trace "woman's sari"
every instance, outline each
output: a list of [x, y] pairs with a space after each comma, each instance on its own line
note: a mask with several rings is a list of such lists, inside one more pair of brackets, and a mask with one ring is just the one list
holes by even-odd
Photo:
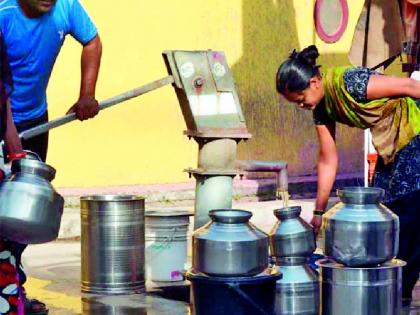
[[350, 126], [364, 129], [369, 128], [372, 134], [373, 144], [378, 153], [382, 158], [385, 164], [392, 162], [398, 152], [420, 133], [420, 110], [413, 99], [409, 97], [395, 98], [383, 98], [369, 101], [365, 103], [357, 103], [347, 91], [344, 80], [344, 72], [349, 68], [344, 67], [329, 68], [323, 75], [325, 95], [325, 104], [326, 110], [329, 116], [336, 121]]

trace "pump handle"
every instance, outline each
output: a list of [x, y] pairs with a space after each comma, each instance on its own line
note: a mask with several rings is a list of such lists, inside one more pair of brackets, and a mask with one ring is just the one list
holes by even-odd
[[[163, 78], [133, 89], [126, 92], [110, 98], [99, 103], [99, 110], [103, 110], [112, 106], [136, 97], [157, 89], [166, 85], [174, 83], [174, 79], [171, 75]], [[24, 139], [28, 139], [48, 131], [49, 130], [60, 126], [68, 123], [76, 119], [76, 114], [73, 112], [62, 117], [58, 118], [24, 131], [19, 134], [19, 136], [22, 140]]]

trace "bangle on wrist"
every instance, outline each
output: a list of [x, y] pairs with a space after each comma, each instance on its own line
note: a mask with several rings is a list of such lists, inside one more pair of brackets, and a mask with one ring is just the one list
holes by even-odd
[[326, 211], [320, 210], [314, 210], [313, 213], [315, 216], [321, 216], [326, 213], [324, 212]]
[[27, 153], [25, 152], [21, 152], [17, 153], [11, 153], [7, 155], [7, 157], [10, 162], [14, 160], [19, 159], [26, 157]]

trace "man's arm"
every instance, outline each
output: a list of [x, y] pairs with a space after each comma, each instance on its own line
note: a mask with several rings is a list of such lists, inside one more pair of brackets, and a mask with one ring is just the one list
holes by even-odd
[[81, 83], [79, 96], [79, 100], [72, 106], [68, 112], [76, 112], [76, 117], [80, 120], [85, 120], [96, 116], [99, 110], [99, 106], [95, 96], [96, 84], [98, 76], [102, 51], [102, 45], [98, 34], [83, 47], [81, 58]]

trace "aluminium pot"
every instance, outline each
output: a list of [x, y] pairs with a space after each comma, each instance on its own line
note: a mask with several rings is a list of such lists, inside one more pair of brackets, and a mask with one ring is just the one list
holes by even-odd
[[11, 169], [12, 173], [10, 177], [0, 183], [0, 236], [23, 244], [35, 244], [48, 242], [57, 238], [59, 232], [64, 203], [63, 197], [58, 194], [50, 183], [54, 178], [56, 172], [54, 168], [41, 161], [29, 157], [13, 161]]
[[209, 214], [211, 221], [193, 233], [193, 258], [192, 265], [194, 270], [209, 275], [222, 277], [243, 276], [252, 276], [260, 273], [268, 267], [268, 236], [248, 221], [252, 215], [250, 211], [227, 209], [211, 210]]
[[324, 244], [324, 254], [345, 265], [353, 267], [360, 266], [372, 266], [383, 263], [390, 260], [395, 257], [398, 251], [399, 227], [399, 221], [398, 216], [382, 204], [380, 202], [384, 194], [384, 190], [379, 188], [365, 187], [348, 187], [336, 190], [341, 202], [340, 202], [323, 215], [321, 230]]

